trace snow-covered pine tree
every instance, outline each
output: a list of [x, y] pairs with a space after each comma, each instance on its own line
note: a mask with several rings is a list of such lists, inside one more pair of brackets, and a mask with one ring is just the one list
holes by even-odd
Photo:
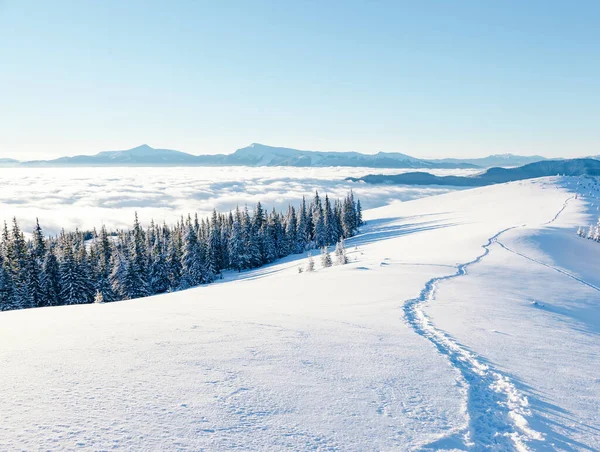
[[328, 247], [324, 246], [321, 250], [321, 263], [322, 267], [327, 268], [332, 266], [332, 260], [329, 252]]
[[209, 238], [208, 221], [206, 225], [205, 233], [199, 238], [198, 243], [200, 252], [202, 267], [201, 279], [200, 284], [207, 284], [214, 281], [216, 278], [216, 273], [209, 259], [210, 258], [209, 249]]
[[63, 232], [60, 239], [61, 245], [61, 258], [59, 266], [61, 281], [60, 285], [61, 289], [60, 294], [61, 304], [69, 305], [80, 304], [88, 302], [87, 292], [87, 288], [81, 279], [81, 275], [77, 268], [78, 266], [74, 252], [75, 251], [70, 241]]
[[345, 246], [344, 239], [342, 238], [336, 245], [335, 253], [336, 261], [336, 265], [344, 265], [348, 263]]
[[353, 203], [352, 199], [349, 194], [343, 201], [342, 210], [342, 225], [344, 233], [344, 238], [348, 238], [353, 236], [355, 232], [356, 228], [356, 223], [355, 212]]
[[134, 227], [132, 233], [132, 242], [130, 248], [130, 262], [133, 266], [132, 271], [137, 272], [137, 278], [139, 281], [139, 287], [135, 287], [134, 292], [142, 294], [141, 296], [146, 296], [149, 294], [147, 264], [148, 263], [147, 252], [145, 244], [145, 234], [139, 222], [137, 213], [136, 211], [134, 221]]
[[229, 257], [229, 267], [239, 272], [246, 267], [245, 250], [245, 242], [242, 227], [242, 216], [238, 206], [236, 208], [233, 220], [232, 228], [228, 243]]
[[219, 274], [222, 269], [220, 259], [221, 253], [221, 233], [216, 209], [214, 208], [210, 222], [207, 249], [207, 265], [209, 272], [215, 275]]
[[158, 294], [167, 292], [170, 286], [169, 273], [164, 247], [161, 238], [155, 238], [153, 248], [150, 254], [152, 257], [149, 267], [149, 286], [151, 294]]
[[32, 237], [32, 253], [31, 253], [36, 260], [40, 268], [45, 258], [46, 249], [46, 245], [42, 229], [39, 223], [39, 219], [36, 217], [36, 225], [33, 232]]
[[326, 195], [324, 205], [324, 225], [325, 229], [326, 245], [330, 245], [335, 244], [338, 238], [336, 221], [335, 216], [329, 200], [328, 195]]
[[310, 253], [309, 251], [308, 256], [306, 271], [309, 272], [313, 272], [315, 267], [315, 264], [314, 259], [311, 252]]
[[6, 261], [2, 252], [0, 252], [0, 311], [10, 310], [18, 308], [15, 297], [15, 290], [13, 280]]
[[181, 229], [177, 226], [171, 235], [167, 250], [167, 265], [168, 277], [170, 284], [170, 289], [175, 290], [179, 288], [181, 283], [182, 269], [182, 259], [181, 248], [182, 250]]
[[298, 221], [297, 225], [296, 234], [296, 240], [295, 253], [302, 253], [306, 249], [310, 232], [307, 215], [306, 204], [304, 196], [299, 210]]
[[246, 244], [245, 243], [246, 251], [246, 268], [255, 268], [263, 264], [263, 260], [261, 248], [262, 248], [262, 237], [259, 235], [260, 231], [256, 232], [249, 214], [247, 207], [245, 207], [243, 216], [244, 220], [244, 225]]
[[179, 289], [185, 289], [196, 286], [202, 283], [204, 270], [203, 266], [204, 264], [200, 247], [198, 243], [198, 236], [192, 224], [188, 221], [185, 232], [183, 243], [183, 253], [181, 263], [182, 271], [182, 275]]
[[99, 304], [105, 303], [104, 302], [104, 298], [102, 292], [98, 291], [96, 291], [94, 298], [94, 303]]
[[362, 215], [362, 207], [359, 199], [356, 202], [356, 226], [359, 227], [363, 225], [364, 223]]
[[45, 257], [43, 265], [42, 280], [41, 280], [45, 303], [48, 306], [57, 306], [62, 304], [61, 293], [61, 279], [58, 262], [55, 253], [54, 247], [49, 247]]
[[33, 244], [30, 244], [26, 258], [27, 264], [27, 287], [28, 297], [31, 302], [31, 307], [41, 307], [46, 305], [43, 292], [41, 279], [43, 278], [41, 264], [36, 256], [36, 251], [34, 248]]
[[13, 223], [12, 232], [7, 244], [7, 254], [5, 256], [14, 286], [14, 300], [15, 308], [20, 309], [29, 308], [35, 306], [30, 290], [28, 281], [30, 269], [29, 260], [29, 255], [26, 242], [23, 234], [17, 222], [16, 218], [13, 218]]
[[298, 224], [295, 210], [293, 206], [289, 206], [287, 216], [287, 220], [285, 230], [286, 248], [287, 254], [295, 254], [301, 252], [298, 248]]
[[111, 254], [111, 267], [112, 269], [109, 278], [112, 290], [117, 300], [122, 300], [127, 298], [126, 275], [128, 264], [127, 259], [123, 254], [121, 250], [117, 249]]

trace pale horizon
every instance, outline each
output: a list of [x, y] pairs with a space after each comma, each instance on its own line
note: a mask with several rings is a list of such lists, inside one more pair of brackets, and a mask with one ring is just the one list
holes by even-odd
[[574, 155], [569, 157], [565, 157], [561, 155], [553, 156], [544, 155], [543, 153], [534, 153], [496, 152], [484, 153], [472, 155], [436, 155], [432, 154], [428, 155], [418, 155], [405, 151], [384, 151], [376, 150], [365, 152], [352, 149], [310, 149], [296, 146], [284, 145], [274, 145], [267, 143], [263, 143], [254, 141], [243, 146], [240, 146], [225, 152], [208, 152], [180, 149], [170, 146], [158, 146], [146, 142], [127, 147], [122, 147], [85, 152], [86, 151], [68, 154], [28, 153], [29, 158], [21, 158], [9, 155], [0, 155], [0, 159], [4, 158], [16, 160], [22, 162], [40, 160], [51, 160], [64, 157], [84, 156], [82, 155], [92, 156], [102, 152], [126, 151], [140, 147], [147, 146], [153, 149], [172, 150], [186, 153], [192, 155], [201, 155], [232, 154], [240, 149], [248, 147], [254, 144], [258, 144], [269, 147], [280, 148], [286, 148], [303, 151], [318, 152], [355, 152], [366, 155], [373, 155], [379, 152], [400, 153], [425, 160], [440, 159], [474, 159], [507, 154], [526, 157], [527, 156], [541, 156], [549, 159], [556, 158], [584, 158], [592, 155]]

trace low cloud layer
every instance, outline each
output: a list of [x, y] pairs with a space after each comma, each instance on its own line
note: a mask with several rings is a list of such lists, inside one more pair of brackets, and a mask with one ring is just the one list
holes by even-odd
[[[227, 211], [246, 204], [251, 208], [260, 200], [266, 208], [282, 209], [289, 203], [299, 204], [303, 195], [311, 196], [315, 189], [334, 198], [343, 196], [352, 188], [359, 197], [365, 209], [381, 206], [395, 200], [407, 200], [447, 192], [448, 188], [434, 187], [379, 186], [348, 182], [343, 179], [349, 176], [356, 177], [371, 173], [397, 174], [403, 170], [377, 170], [361, 168], [271, 168], [218, 167], [214, 168], [104, 168], [0, 169], [0, 221], [10, 221], [15, 215], [25, 231], [30, 231], [37, 217], [47, 234], [57, 234], [62, 227], [69, 231], [75, 228], [90, 229], [104, 224], [110, 228], [129, 228], [136, 211], [144, 225], [152, 219], [158, 222], [172, 223], [180, 216], [196, 212], [200, 215], [209, 215], [214, 207], [219, 211]], [[466, 170], [438, 170], [435, 174], [468, 174]]]

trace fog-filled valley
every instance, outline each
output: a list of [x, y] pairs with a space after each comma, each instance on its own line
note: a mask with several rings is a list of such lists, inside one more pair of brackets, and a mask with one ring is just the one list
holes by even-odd
[[[183, 215], [198, 213], [201, 217], [209, 215], [213, 209], [224, 212], [246, 205], [251, 208], [259, 201], [269, 210], [274, 207], [279, 210], [291, 203], [296, 204], [305, 196], [310, 197], [316, 189], [334, 198], [343, 197], [351, 189], [358, 195], [365, 209], [381, 206], [395, 200], [408, 200], [447, 192], [454, 189], [450, 187], [375, 186], [345, 181], [345, 177], [362, 177], [373, 170], [365, 168], [332, 167], [328, 168], [236, 167], [185, 168], [181, 167], [142, 168], [0, 168], [0, 221], [10, 222], [15, 215], [25, 231], [31, 233], [37, 217], [47, 234], [57, 234], [62, 229], [71, 230], [78, 228], [88, 230], [105, 225], [109, 228], [130, 228], [136, 211], [143, 225], [151, 221], [173, 223]], [[436, 175], [461, 175], [476, 174], [478, 170], [442, 170], [428, 170]], [[380, 171], [385, 174], [396, 174], [413, 170], [389, 169]]]

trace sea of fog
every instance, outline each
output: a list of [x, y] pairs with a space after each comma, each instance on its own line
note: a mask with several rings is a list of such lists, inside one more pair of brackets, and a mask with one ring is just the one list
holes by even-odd
[[[130, 227], [136, 211], [144, 225], [151, 221], [172, 223], [180, 216], [196, 212], [200, 215], [207, 215], [215, 208], [219, 211], [229, 211], [238, 205], [252, 207], [260, 200], [266, 208], [284, 209], [288, 203], [298, 204], [304, 196], [311, 196], [315, 189], [334, 198], [343, 196], [352, 188], [365, 209], [381, 206], [396, 200], [404, 201], [451, 191], [449, 187], [414, 187], [353, 183], [343, 180], [350, 176], [355, 177], [373, 173], [382, 174], [395, 174], [412, 170], [335, 167], [328, 168], [248, 167], [171, 167], [167, 168], [0, 168], [0, 221], [9, 221], [16, 216], [25, 231], [30, 231], [37, 217], [46, 233], [55, 234], [62, 229], [90, 229], [104, 224], [113, 229]], [[474, 174], [476, 170], [426, 170], [439, 175], [459, 175]]]

